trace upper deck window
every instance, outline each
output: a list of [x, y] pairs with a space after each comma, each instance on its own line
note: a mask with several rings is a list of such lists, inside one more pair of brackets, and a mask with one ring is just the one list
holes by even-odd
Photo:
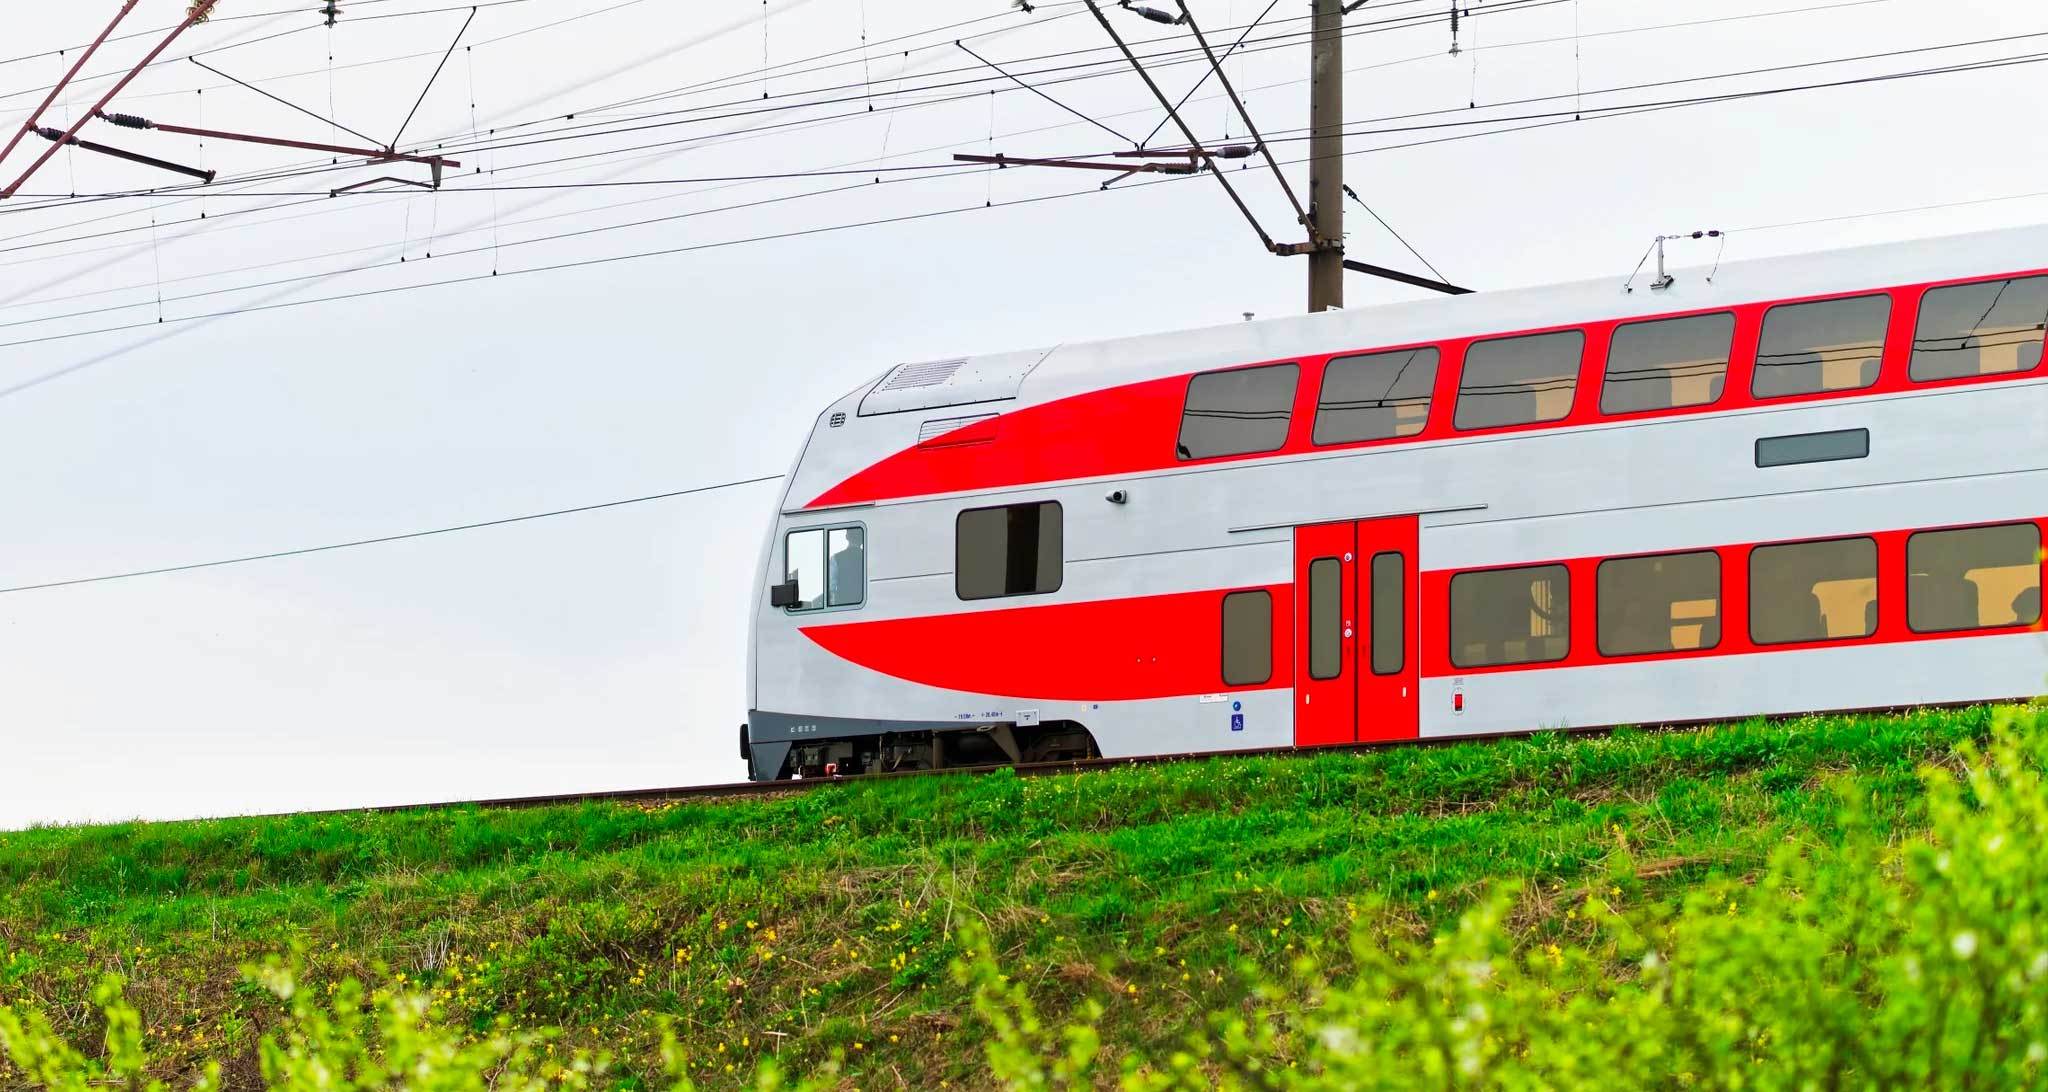
[[1890, 296], [1879, 294], [1771, 307], [1764, 317], [1752, 381], [1752, 394], [1759, 399], [1867, 388], [1877, 382], [1891, 307]]
[[1313, 442], [1319, 445], [1367, 441], [1416, 435], [1426, 423], [1439, 360], [1437, 348], [1422, 348], [1333, 359], [1326, 365], [1313, 431]]
[[2048, 277], [2036, 276], [1933, 288], [1923, 295], [1914, 338], [1909, 376], [1916, 382], [2031, 370], [2041, 364], [2044, 324], [2048, 324]]
[[1178, 459], [1187, 460], [1275, 451], [1284, 445], [1288, 434], [1299, 369], [1294, 363], [1201, 373], [1189, 381], [1177, 450]]
[[1474, 342], [1467, 350], [1454, 418], [1455, 427], [1461, 430], [1492, 428], [1563, 419], [1570, 412], [1584, 346], [1584, 333], [1575, 330]]
[[1735, 320], [1731, 312], [1624, 324], [1613, 333], [1601, 396], [1601, 411], [1607, 415], [1711, 404], [1721, 399], [1733, 340]]

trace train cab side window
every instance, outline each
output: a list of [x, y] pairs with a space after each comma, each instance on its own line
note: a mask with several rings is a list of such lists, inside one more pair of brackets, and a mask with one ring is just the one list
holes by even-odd
[[2031, 371], [2042, 363], [2044, 328], [2048, 323], [2048, 277], [2039, 276], [1933, 288], [1923, 294], [1914, 337], [1909, 377], [1916, 382]]
[[1484, 429], [1558, 420], [1567, 416], [1571, 409], [1584, 347], [1584, 334], [1575, 330], [1474, 342], [1467, 350], [1454, 417], [1454, 426], [1460, 430]]
[[1881, 294], [1776, 306], [1765, 313], [1752, 381], [1752, 395], [1760, 399], [1866, 388], [1877, 383], [1891, 311], [1891, 297]]
[[797, 603], [784, 609], [795, 612], [858, 606], [864, 601], [865, 577], [864, 529], [858, 526], [811, 528], [789, 532], [785, 540], [785, 570], [788, 580], [797, 584]]
[[1422, 348], [1333, 359], [1325, 367], [1313, 431], [1313, 443], [1323, 445], [1408, 437], [1421, 432], [1426, 423], [1439, 361], [1437, 348]]
[[1293, 363], [1201, 373], [1189, 380], [1176, 454], [1180, 461], [1275, 451], [1286, 444], [1299, 369]]
[[1859, 537], [1756, 547], [1749, 557], [1749, 603], [1751, 640], [1757, 644], [1864, 639], [1877, 631], [1877, 547], [1871, 538]]
[[1609, 559], [1600, 564], [1597, 577], [1598, 647], [1603, 656], [1624, 656], [1715, 648], [1720, 642], [1720, 560], [1714, 551]]
[[963, 600], [1052, 593], [1062, 586], [1063, 538], [1063, 510], [1058, 502], [1039, 502], [962, 511], [956, 521], [956, 593]]
[[1461, 572], [1451, 578], [1449, 631], [1453, 666], [1464, 668], [1563, 660], [1569, 651], [1569, 573], [1562, 564], [1518, 568]]
[[2013, 626], [2031, 626], [2041, 619], [2041, 534], [2032, 522], [1916, 533], [1907, 540], [1908, 626], [1917, 633]]
[[1721, 399], [1733, 341], [1735, 318], [1731, 312], [1625, 324], [1614, 331], [1601, 394], [1601, 410], [1604, 415], [1713, 404]]
[[1224, 685], [1232, 687], [1254, 686], [1266, 683], [1272, 678], [1273, 614], [1272, 598], [1268, 591], [1229, 592], [1222, 600], [1222, 655], [1221, 674]]

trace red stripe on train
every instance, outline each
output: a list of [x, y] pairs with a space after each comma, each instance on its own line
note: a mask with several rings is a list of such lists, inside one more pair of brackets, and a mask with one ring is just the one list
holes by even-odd
[[1070, 701], [1134, 700], [1219, 692], [1271, 689], [1291, 686], [1292, 589], [1288, 584], [1266, 587], [1273, 600], [1275, 641], [1271, 678], [1257, 686], [1226, 687], [1221, 678], [1221, 600], [1232, 588], [1089, 602], [1034, 605], [947, 615], [806, 626], [800, 631], [827, 651], [857, 665], [916, 684], [980, 695]]
[[[1582, 323], [1574, 323], [1244, 363], [1243, 367], [1294, 362], [1301, 366], [1287, 442], [1277, 451], [1197, 461], [1206, 464], [1455, 439], [1483, 435], [1577, 429], [1612, 421], [1722, 413], [1735, 410], [2039, 377], [2041, 369], [1915, 383], [1908, 373], [1920, 297], [1931, 287], [2042, 274], [2039, 270], [1961, 278], [1885, 289], [1867, 289]], [[1189, 373], [1088, 392], [1016, 410], [974, 427], [990, 433], [992, 441], [953, 445], [922, 445], [892, 454], [832, 487], [806, 505], [811, 508], [1158, 471], [1195, 463], [1175, 458]], [[1750, 394], [1754, 359], [1765, 311], [1782, 304], [1889, 294], [1892, 306], [1877, 382], [1870, 387], [1761, 399]], [[1600, 411], [1600, 387], [1613, 334], [1619, 325], [1731, 311], [1737, 318], [1722, 396], [1709, 404], [1614, 414]], [[1587, 337], [1570, 413], [1559, 420], [1462, 432], [1453, 428], [1454, 405], [1467, 347], [1477, 341], [1562, 330], [1582, 330]], [[1318, 447], [1311, 439], [1323, 371], [1331, 358], [1423, 347], [1438, 347], [1441, 357], [1425, 428], [1412, 437]]]

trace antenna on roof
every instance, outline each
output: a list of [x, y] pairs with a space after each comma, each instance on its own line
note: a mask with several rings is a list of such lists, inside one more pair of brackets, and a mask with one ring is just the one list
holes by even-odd
[[[1665, 245], [1668, 240], [1697, 240], [1712, 238], [1721, 240], [1721, 245], [1725, 250], [1725, 233], [1718, 229], [1694, 230], [1690, 233], [1658, 234], [1624, 285], [1624, 293], [1633, 293], [1633, 281], [1654, 251], [1657, 261], [1656, 277], [1650, 283], [1650, 288], [1654, 291], [1668, 290], [1677, 280], [1667, 271]], [[1720, 254], [1717, 250], [1714, 270], [1718, 270]], [[1710, 272], [1706, 279], [1708, 283], [1712, 283], [1714, 274]]]

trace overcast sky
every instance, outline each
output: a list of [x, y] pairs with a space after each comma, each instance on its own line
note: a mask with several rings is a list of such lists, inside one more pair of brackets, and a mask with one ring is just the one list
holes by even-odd
[[[445, 191], [324, 198], [332, 186], [425, 169], [387, 166], [251, 184], [249, 176], [310, 162], [306, 153], [89, 125], [83, 136], [221, 171], [214, 193], [62, 205], [23, 195], [0, 210], [0, 588], [443, 527], [783, 472], [820, 406], [898, 362], [1298, 313], [1304, 264], [1267, 256], [1209, 179], [1093, 191], [1096, 175], [1024, 169], [858, 185], [872, 176], [463, 193], [460, 187], [664, 180], [941, 163], [953, 150], [1048, 155], [1110, 151], [1119, 140], [1025, 90], [889, 111], [917, 88], [989, 75], [950, 39], [1019, 74], [1097, 57], [1105, 35], [1076, 4], [1005, 15], [1009, 0], [523, 1], [482, 5], [403, 141], [468, 139], [474, 125], [529, 137], [591, 122], [658, 129], [469, 154]], [[737, 780], [746, 607], [776, 487], [759, 485], [518, 525], [187, 573], [0, 594], [0, 825], [268, 811]], [[1450, 279], [1484, 290], [1628, 274], [1656, 232], [1726, 228], [1728, 260], [2041, 220], [2048, 199], [1984, 200], [2048, 189], [2048, 104], [2032, 65], [1602, 119], [1376, 152], [1483, 127], [1357, 135], [1346, 168], [1351, 185]], [[2042, 50], [2048, 22], [2032, 5], [1990, 0], [1524, 0], [1474, 4], [1454, 56], [1443, 23], [1349, 37], [1346, 117], [1363, 131], [1826, 81]], [[388, 142], [469, 12], [443, 0], [354, 0], [329, 32], [304, 0], [226, 0], [111, 106], [159, 121], [350, 144], [354, 138], [178, 59], [199, 50], [213, 67]], [[10, 6], [0, 24], [0, 131], [12, 131], [76, 54], [106, 21], [117, 0]], [[1282, 160], [1304, 155], [1306, 48], [1291, 39], [1229, 65]], [[1163, 115], [1128, 71], [1046, 90], [1134, 139]], [[97, 193], [182, 180], [73, 149], [54, 157], [23, 194]], [[2005, 43], [1608, 94], [1606, 88], [2028, 33]], [[953, 215], [516, 276], [536, 267], [938, 211]], [[1405, 269], [1419, 264], [1352, 206], [1350, 254]], [[1285, 202], [1268, 175], [1234, 174], [1270, 231], [1288, 236]], [[1202, 0], [1194, 8], [1219, 47], [1263, 0]], [[1203, 140], [1244, 134], [1210, 86], [1188, 108]], [[404, 286], [412, 289], [183, 323], [189, 315]], [[141, 0], [124, 32], [175, 23], [184, 0]], [[1112, 12], [1120, 31], [1165, 50], [1185, 33]], [[85, 72], [125, 69], [153, 40], [111, 43]], [[1299, 29], [1306, 0], [1280, 0], [1259, 36]], [[86, 81], [50, 112], [65, 124], [111, 84]], [[1416, 293], [1354, 276], [1352, 307]], [[1438, 6], [1371, 0], [1353, 26]], [[844, 49], [827, 71], [745, 75]], [[1201, 68], [1160, 65], [1159, 83], [1177, 97]], [[8, 180], [48, 145], [32, 136], [0, 168]], [[720, 207], [842, 186], [846, 192], [711, 213]], [[615, 106], [738, 75], [730, 87]], [[1957, 201], [1952, 208], [1779, 225]], [[780, 108], [805, 98], [853, 99], [806, 111]]]

